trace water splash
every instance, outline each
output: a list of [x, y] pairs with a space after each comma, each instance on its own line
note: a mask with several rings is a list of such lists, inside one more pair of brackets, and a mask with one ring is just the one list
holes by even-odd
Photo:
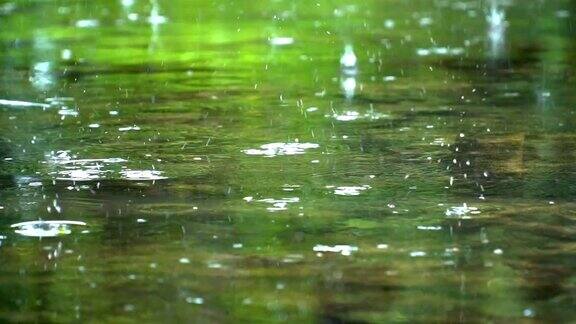
[[45, 61], [40, 62], [36, 62], [33, 66], [29, 80], [33, 86], [40, 90], [46, 90], [50, 88], [55, 82], [55, 78], [52, 72], [53, 68], [52, 63]]
[[351, 99], [354, 97], [356, 90], [357, 85], [356, 78], [354, 77], [348, 76], [350, 77], [346, 77], [341, 80], [341, 88], [346, 98], [347, 99]]
[[340, 60], [340, 64], [343, 70], [345, 71], [350, 70], [347, 72], [352, 72], [352, 70], [356, 70], [357, 68], [357, 57], [355, 53], [354, 54], [353, 46], [349, 44], [347, 44], [344, 48], [344, 53], [341, 55]]
[[507, 24], [505, 17], [505, 13], [503, 9], [499, 8], [497, 0], [492, 0], [490, 10], [486, 16], [486, 20], [488, 24], [488, 38], [490, 46], [490, 56], [493, 58], [498, 58], [502, 56], [504, 51], [505, 35]]
[[151, 8], [150, 14], [147, 20], [152, 26], [156, 26], [167, 22], [167, 18], [164, 16], [160, 15], [160, 10], [159, 6], [158, 1], [154, 0], [151, 0], [152, 7]]
[[357, 85], [357, 82], [355, 77], [358, 71], [357, 64], [358, 60], [356, 55], [351, 44], [345, 44], [344, 51], [340, 58], [340, 64], [342, 76], [340, 84], [342, 90], [346, 98], [347, 99], [351, 99], [354, 97]]
[[298, 197], [294, 197], [292, 198], [283, 198], [278, 200], [272, 199], [267, 200], [269, 199], [260, 200], [260, 201], [264, 201], [270, 203], [272, 203], [273, 207], [268, 207], [267, 210], [272, 212], [279, 211], [287, 210], [288, 203], [292, 203], [299, 202], [299, 198]]

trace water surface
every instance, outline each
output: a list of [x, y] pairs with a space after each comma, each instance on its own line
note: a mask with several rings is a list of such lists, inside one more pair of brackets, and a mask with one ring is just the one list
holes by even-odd
[[9, 322], [347, 322], [568, 322], [576, 317], [576, 91], [576, 6], [574, 1], [402, 1], [188, 1], [3, 1], [0, 11], [0, 319]]

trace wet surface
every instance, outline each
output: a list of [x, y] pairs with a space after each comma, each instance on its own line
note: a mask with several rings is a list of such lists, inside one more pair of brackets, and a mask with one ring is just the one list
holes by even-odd
[[319, 1], [312, 3], [281, 1], [224, 2], [123, 0], [82, 2], [7, 1], [0, 4], [0, 319], [4, 321], [186, 322], [466, 322], [485, 321], [568, 322], [576, 316], [576, 92], [576, 4], [572, 1]]

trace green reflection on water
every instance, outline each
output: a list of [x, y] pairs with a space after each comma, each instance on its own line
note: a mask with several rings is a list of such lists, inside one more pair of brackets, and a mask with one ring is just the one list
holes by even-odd
[[[282, 321], [329, 322], [410, 322], [519, 321], [566, 322], [574, 317], [575, 258], [574, 139], [575, 6], [573, 1], [522, 2], [516, 1], [319, 1], [312, 3], [280, 1], [225, 2], [124, 0], [115, 2], [33, 1], [4, 2], [0, 6], [0, 209], [0, 316], [3, 321], [184, 322], [270, 322]], [[71, 227], [68, 235], [43, 239], [16, 234], [10, 224], [39, 219], [84, 221], [87, 228]], [[356, 60], [341, 57], [347, 47], [353, 49]], [[42, 104], [27, 108], [14, 101]]]

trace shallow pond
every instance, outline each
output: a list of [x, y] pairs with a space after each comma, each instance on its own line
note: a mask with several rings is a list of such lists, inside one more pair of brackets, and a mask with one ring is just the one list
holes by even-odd
[[567, 322], [576, 318], [576, 2], [567, 0], [529, 1], [370, 0], [366, 1], [156, 1], [37, 1], [0, 1], [0, 320], [10, 322], [330, 322]]

